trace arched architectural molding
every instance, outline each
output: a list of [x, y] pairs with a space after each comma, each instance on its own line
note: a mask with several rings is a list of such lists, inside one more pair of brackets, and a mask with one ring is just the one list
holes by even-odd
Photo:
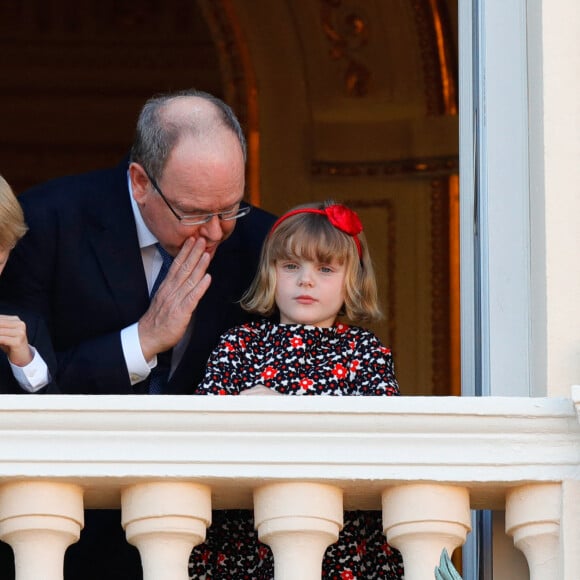
[[256, 205], [260, 205], [260, 137], [258, 111], [258, 92], [255, 72], [248, 45], [235, 8], [231, 0], [199, 0], [199, 5], [205, 17], [213, 37], [220, 64], [225, 100], [234, 108], [246, 133], [248, 144], [247, 189], [249, 201]]

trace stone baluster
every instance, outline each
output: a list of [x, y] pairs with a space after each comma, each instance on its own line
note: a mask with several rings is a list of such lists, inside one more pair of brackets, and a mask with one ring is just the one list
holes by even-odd
[[83, 500], [83, 489], [75, 484], [41, 481], [22, 481], [4, 484], [0, 488], [0, 539], [11, 545], [14, 555], [16, 580], [63, 580], [64, 555], [67, 547], [78, 540], [84, 523]]
[[211, 522], [211, 489], [207, 486], [194, 483], [176, 481], [140, 483], [129, 487], [122, 491], [122, 524], [129, 542], [138, 548], [141, 558], [144, 580], [188, 580], [188, 563], [190, 554], [193, 547], [204, 541], [207, 527]]
[[331, 485], [312, 483], [276, 483], [263, 486], [254, 491], [254, 503], [255, 523], [260, 540], [271, 547], [274, 555], [275, 576], [276, 580], [320, 580], [323, 556], [328, 546], [337, 541], [339, 532], [343, 524], [343, 511], [342, 490]]
[[463, 544], [470, 529], [470, 504], [468, 490], [462, 487], [440, 484], [402, 484], [388, 489], [382, 493], [383, 519], [383, 527], [389, 544], [398, 549], [404, 558], [405, 580], [423, 580], [434, 577], [434, 569], [438, 565], [443, 548], [451, 555], [455, 548]]
[[557, 483], [523, 485], [508, 491], [506, 495], [506, 533], [512, 536], [516, 547], [523, 552], [527, 560], [530, 573], [530, 580], [551, 580], [562, 577], [560, 572], [559, 541], [561, 506], [561, 485]]

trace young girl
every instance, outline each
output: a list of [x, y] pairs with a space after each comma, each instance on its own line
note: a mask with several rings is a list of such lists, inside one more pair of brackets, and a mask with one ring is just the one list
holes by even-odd
[[[327, 202], [301, 206], [283, 215], [273, 226], [263, 248], [257, 275], [240, 304], [250, 312], [276, 318], [278, 322], [267, 319], [237, 327], [224, 334], [209, 360], [204, 380], [196, 389], [196, 394], [231, 395], [247, 394], [366, 396], [399, 395], [391, 353], [372, 332], [336, 321], [342, 315], [355, 322], [369, 322], [380, 317], [375, 278], [360, 220], [355, 212], [343, 205]], [[195, 579], [232, 579], [273, 580], [273, 561], [270, 549], [258, 541], [253, 525], [252, 512], [245, 510], [216, 511], [205, 543], [194, 548], [190, 561], [190, 578]], [[329, 547], [323, 561], [322, 578], [342, 580], [400, 579], [404, 573], [400, 553], [389, 547], [382, 530], [380, 512], [353, 511], [344, 513], [344, 527], [337, 542]]]

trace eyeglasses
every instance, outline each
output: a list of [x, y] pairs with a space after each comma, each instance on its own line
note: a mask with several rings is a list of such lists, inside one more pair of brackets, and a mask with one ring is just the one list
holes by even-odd
[[181, 215], [177, 213], [165, 196], [156, 181], [148, 172], [144, 167], [143, 169], [153, 187], [173, 214], [182, 224], [187, 226], [202, 225], [208, 223], [216, 216], [222, 221], [228, 221], [235, 220], [248, 214], [252, 210], [250, 206], [240, 207], [238, 203], [235, 208], [221, 212], [201, 214], [197, 214]]

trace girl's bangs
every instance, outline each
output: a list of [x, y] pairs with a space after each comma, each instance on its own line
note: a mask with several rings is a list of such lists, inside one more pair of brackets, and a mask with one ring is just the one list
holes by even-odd
[[302, 259], [315, 262], [324, 263], [330, 263], [336, 260], [340, 263], [343, 264], [348, 254], [350, 242], [346, 236], [331, 226], [331, 229], [323, 228], [316, 228], [316, 231], [312, 229], [307, 228], [296, 231], [289, 235], [285, 241], [279, 240], [274, 256], [274, 260], [287, 259]]

